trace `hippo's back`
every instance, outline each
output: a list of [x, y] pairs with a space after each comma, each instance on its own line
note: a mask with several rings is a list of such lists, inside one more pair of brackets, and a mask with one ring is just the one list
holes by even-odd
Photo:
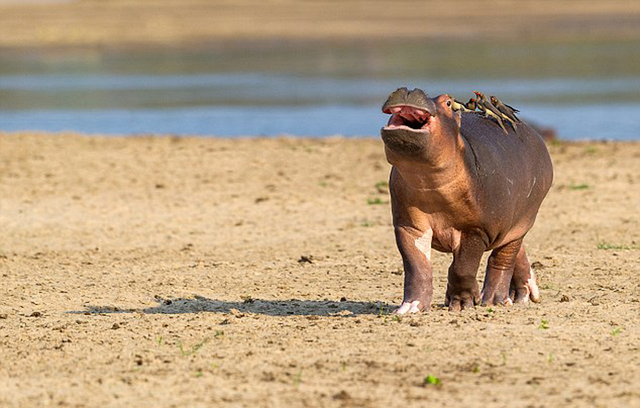
[[515, 218], [524, 213], [534, 216], [551, 185], [553, 177], [552, 163], [546, 146], [541, 136], [524, 122], [518, 122], [516, 131], [506, 122], [507, 134], [491, 119], [485, 118], [479, 113], [462, 113], [461, 134], [466, 144], [465, 159], [470, 173], [476, 180], [476, 192], [482, 203], [492, 207], [490, 211], [502, 210], [506, 213], [511, 212]]

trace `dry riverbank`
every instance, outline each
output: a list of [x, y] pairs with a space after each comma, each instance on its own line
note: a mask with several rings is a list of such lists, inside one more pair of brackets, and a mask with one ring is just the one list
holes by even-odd
[[[539, 274], [543, 302], [529, 307], [479, 308], [459, 314], [446, 312], [443, 303], [448, 255], [435, 254], [436, 304], [429, 313], [396, 320], [386, 313], [402, 299], [401, 260], [394, 245], [385, 182], [389, 171], [379, 139], [331, 140], [84, 137], [76, 134], [0, 134], [0, 406], [213, 406], [294, 407], [313, 406], [417, 407], [446, 405], [507, 407], [550, 406], [639, 406], [640, 328], [639, 175], [640, 143], [570, 143], [551, 146], [557, 180], [527, 241], [530, 258]], [[429, 374], [442, 381], [440, 385], [423, 384]]]

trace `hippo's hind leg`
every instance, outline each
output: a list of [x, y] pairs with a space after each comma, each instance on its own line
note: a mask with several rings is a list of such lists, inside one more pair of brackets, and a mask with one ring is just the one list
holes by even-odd
[[453, 262], [449, 268], [447, 289], [445, 300], [445, 305], [448, 306], [450, 311], [456, 311], [474, 306], [481, 300], [476, 277], [480, 261], [485, 250], [484, 244], [479, 237], [471, 236], [467, 236], [463, 234], [461, 238], [459, 247], [453, 251]]
[[404, 273], [404, 292], [403, 303], [395, 312], [396, 314], [415, 313], [428, 309], [431, 303], [433, 289], [432, 282], [431, 249], [432, 230], [430, 229], [425, 232], [421, 232], [414, 228], [403, 226], [395, 227], [396, 242], [403, 259]]
[[510, 286], [510, 298], [516, 303], [526, 303], [529, 299], [536, 303], [540, 301], [540, 295], [535, 276], [533, 271], [530, 266], [525, 250], [525, 246], [522, 245], [518, 253], [516, 260], [514, 272]]
[[511, 298], [509, 297], [511, 285], [517, 258], [522, 246], [522, 240], [516, 240], [501, 247], [493, 250], [488, 260], [482, 294], [482, 303], [489, 305], [504, 304], [509, 305], [513, 303]]

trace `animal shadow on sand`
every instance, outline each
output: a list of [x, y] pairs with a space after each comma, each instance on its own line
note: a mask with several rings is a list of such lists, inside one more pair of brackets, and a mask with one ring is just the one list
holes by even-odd
[[242, 301], [221, 301], [196, 295], [192, 298], [166, 298], [156, 297], [157, 306], [137, 309], [127, 309], [114, 306], [86, 306], [86, 310], [80, 311], [71, 311], [67, 313], [91, 314], [134, 313], [157, 314], [174, 314], [207, 312], [216, 313], [251, 313], [275, 316], [309, 316], [356, 315], [389, 313], [391, 306], [381, 302], [366, 302], [350, 301], [343, 299], [339, 301], [299, 300], [295, 299], [283, 300], [266, 300], [246, 298]]

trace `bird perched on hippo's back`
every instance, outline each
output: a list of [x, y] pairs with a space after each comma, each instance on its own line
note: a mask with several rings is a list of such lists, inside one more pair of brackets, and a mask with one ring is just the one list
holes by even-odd
[[490, 117], [494, 119], [504, 132], [508, 134], [508, 132], [504, 125], [503, 120], [502, 121], [503, 116], [486, 98], [482, 93], [475, 91], [474, 92], [477, 96], [476, 102], [476, 106], [487, 118]]
[[470, 109], [462, 102], [454, 98], [450, 95], [446, 95], [451, 99], [451, 106], [452, 110], [456, 112], [460, 111], [465, 112], [471, 112], [475, 110], [475, 106], [471, 109]]
[[509, 133], [504, 126], [503, 119], [510, 123], [514, 130], [516, 129], [516, 125], [515, 121], [503, 113], [498, 110], [485, 95], [477, 91], [472, 91], [477, 97], [477, 103], [478, 107], [486, 116], [490, 116], [496, 120], [505, 133]]
[[477, 106], [477, 104], [475, 98], [470, 98], [466, 104], [465, 105], [466, 108], [470, 111], [475, 111]]
[[513, 125], [515, 130], [515, 123], [520, 121], [515, 114], [520, 111], [506, 104], [505, 104], [496, 97], [492, 95], [490, 98], [491, 102], [496, 108], [500, 112], [505, 116], [510, 119]]

